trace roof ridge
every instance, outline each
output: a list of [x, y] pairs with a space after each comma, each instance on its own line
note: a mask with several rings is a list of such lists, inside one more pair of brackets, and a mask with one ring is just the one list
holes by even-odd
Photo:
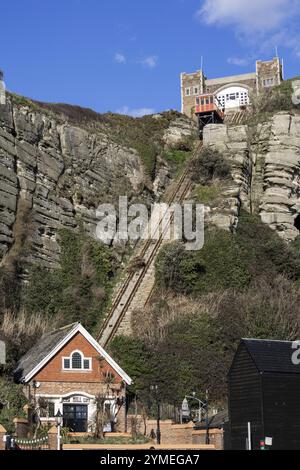
[[78, 326], [79, 324], [79, 322], [76, 322], [66, 325], [63, 326], [55, 329], [45, 334], [53, 334], [66, 329], [70, 329], [72, 327]]
[[[292, 343], [295, 341], [287, 340], [282, 340], [268, 339], [250, 338], [242, 338], [242, 341], [249, 341], [266, 342], [275, 342], [288, 343]], [[294, 340], [296, 341], [300, 341], [300, 339], [298, 340]]]

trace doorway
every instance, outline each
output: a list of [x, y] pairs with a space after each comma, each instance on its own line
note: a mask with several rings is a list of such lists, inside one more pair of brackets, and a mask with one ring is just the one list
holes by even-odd
[[70, 429], [71, 432], [87, 432], [88, 418], [88, 405], [71, 405], [63, 405], [63, 426]]

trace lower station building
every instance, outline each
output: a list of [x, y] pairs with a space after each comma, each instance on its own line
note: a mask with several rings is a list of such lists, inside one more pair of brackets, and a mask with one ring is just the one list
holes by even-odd
[[[126, 387], [131, 384], [131, 379], [126, 373], [97, 342], [80, 323], [75, 323], [46, 334], [21, 358], [14, 372], [14, 380], [24, 385], [24, 392], [30, 402], [39, 412], [42, 425], [55, 425], [55, 416], [59, 411], [63, 417], [63, 426], [75, 433], [85, 433], [93, 430], [97, 409], [97, 399], [101, 396], [107, 422], [104, 426], [104, 430], [125, 432], [126, 428]], [[40, 407], [41, 399], [44, 405]]]

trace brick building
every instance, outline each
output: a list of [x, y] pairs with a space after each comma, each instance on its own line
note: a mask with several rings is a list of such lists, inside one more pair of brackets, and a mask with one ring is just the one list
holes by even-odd
[[47, 423], [56, 422], [54, 417], [59, 410], [63, 416], [63, 425], [74, 432], [87, 432], [92, 430], [96, 409], [95, 397], [100, 394], [105, 400], [104, 405], [109, 417], [105, 430], [126, 431], [126, 386], [131, 384], [131, 379], [85, 329], [81, 324], [75, 323], [46, 334], [37, 343], [19, 362], [14, 372], [15, 381], [24, 384], [24, 391], [28, 399], [35, 404], [42, 401], [47, 404], [46, 409], [40, 409], [40, 417], [42, 422]]
[[279, 58], [277, 57], [270, 61], [256, 61], [256, 71], [252, 73], [211, 79], [205, 77], [203, 70], [188, 74], [183, 72], [181, 75], [181, 112], [189, 117], [193, 117], [194, 113], [195, 103], [196, 96], [205, 93], [215, 93], [225, 111], [249, 104], [252, 93], [258, 94], [265, 89], [279, 85], [283, 80], [283, 66]]

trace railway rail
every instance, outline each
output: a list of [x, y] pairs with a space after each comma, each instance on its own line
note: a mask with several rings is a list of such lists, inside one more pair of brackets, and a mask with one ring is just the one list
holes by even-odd
[[[100, 332], [97, 338], [100, 344], [104, 347], [111, 341], [116, 334], [134, 298], [138, 291], [141, 284], [160, 249], [164, 241], [164, 236], [172, 223], [173, 215], [170, 219], [162, 231], [161, 226], [163, 219], [163, 213], [162, 216], [158, 221], [154, 234], [154, 239], [158, 231], [162, 232], [157, 240], [149, 239], [144, 243], [138, 256], [145, 260], [145, 266], [136, 273], [131, 273], [127, 275], [115, 297], [112, 305]], [[189, 170], [187, 166], [179, 179], [176, 183], [174, 189], [165, 202], [170, 205], [176, 202], [182, 202], [185, 198], [190, 188]], [[202, 141], [197, 146], [192, 155], [191, 160], [196, 158], [202, 146]], [[147, 297], [144, 306], [148, 303], [153, 292], [153, 285]]]

